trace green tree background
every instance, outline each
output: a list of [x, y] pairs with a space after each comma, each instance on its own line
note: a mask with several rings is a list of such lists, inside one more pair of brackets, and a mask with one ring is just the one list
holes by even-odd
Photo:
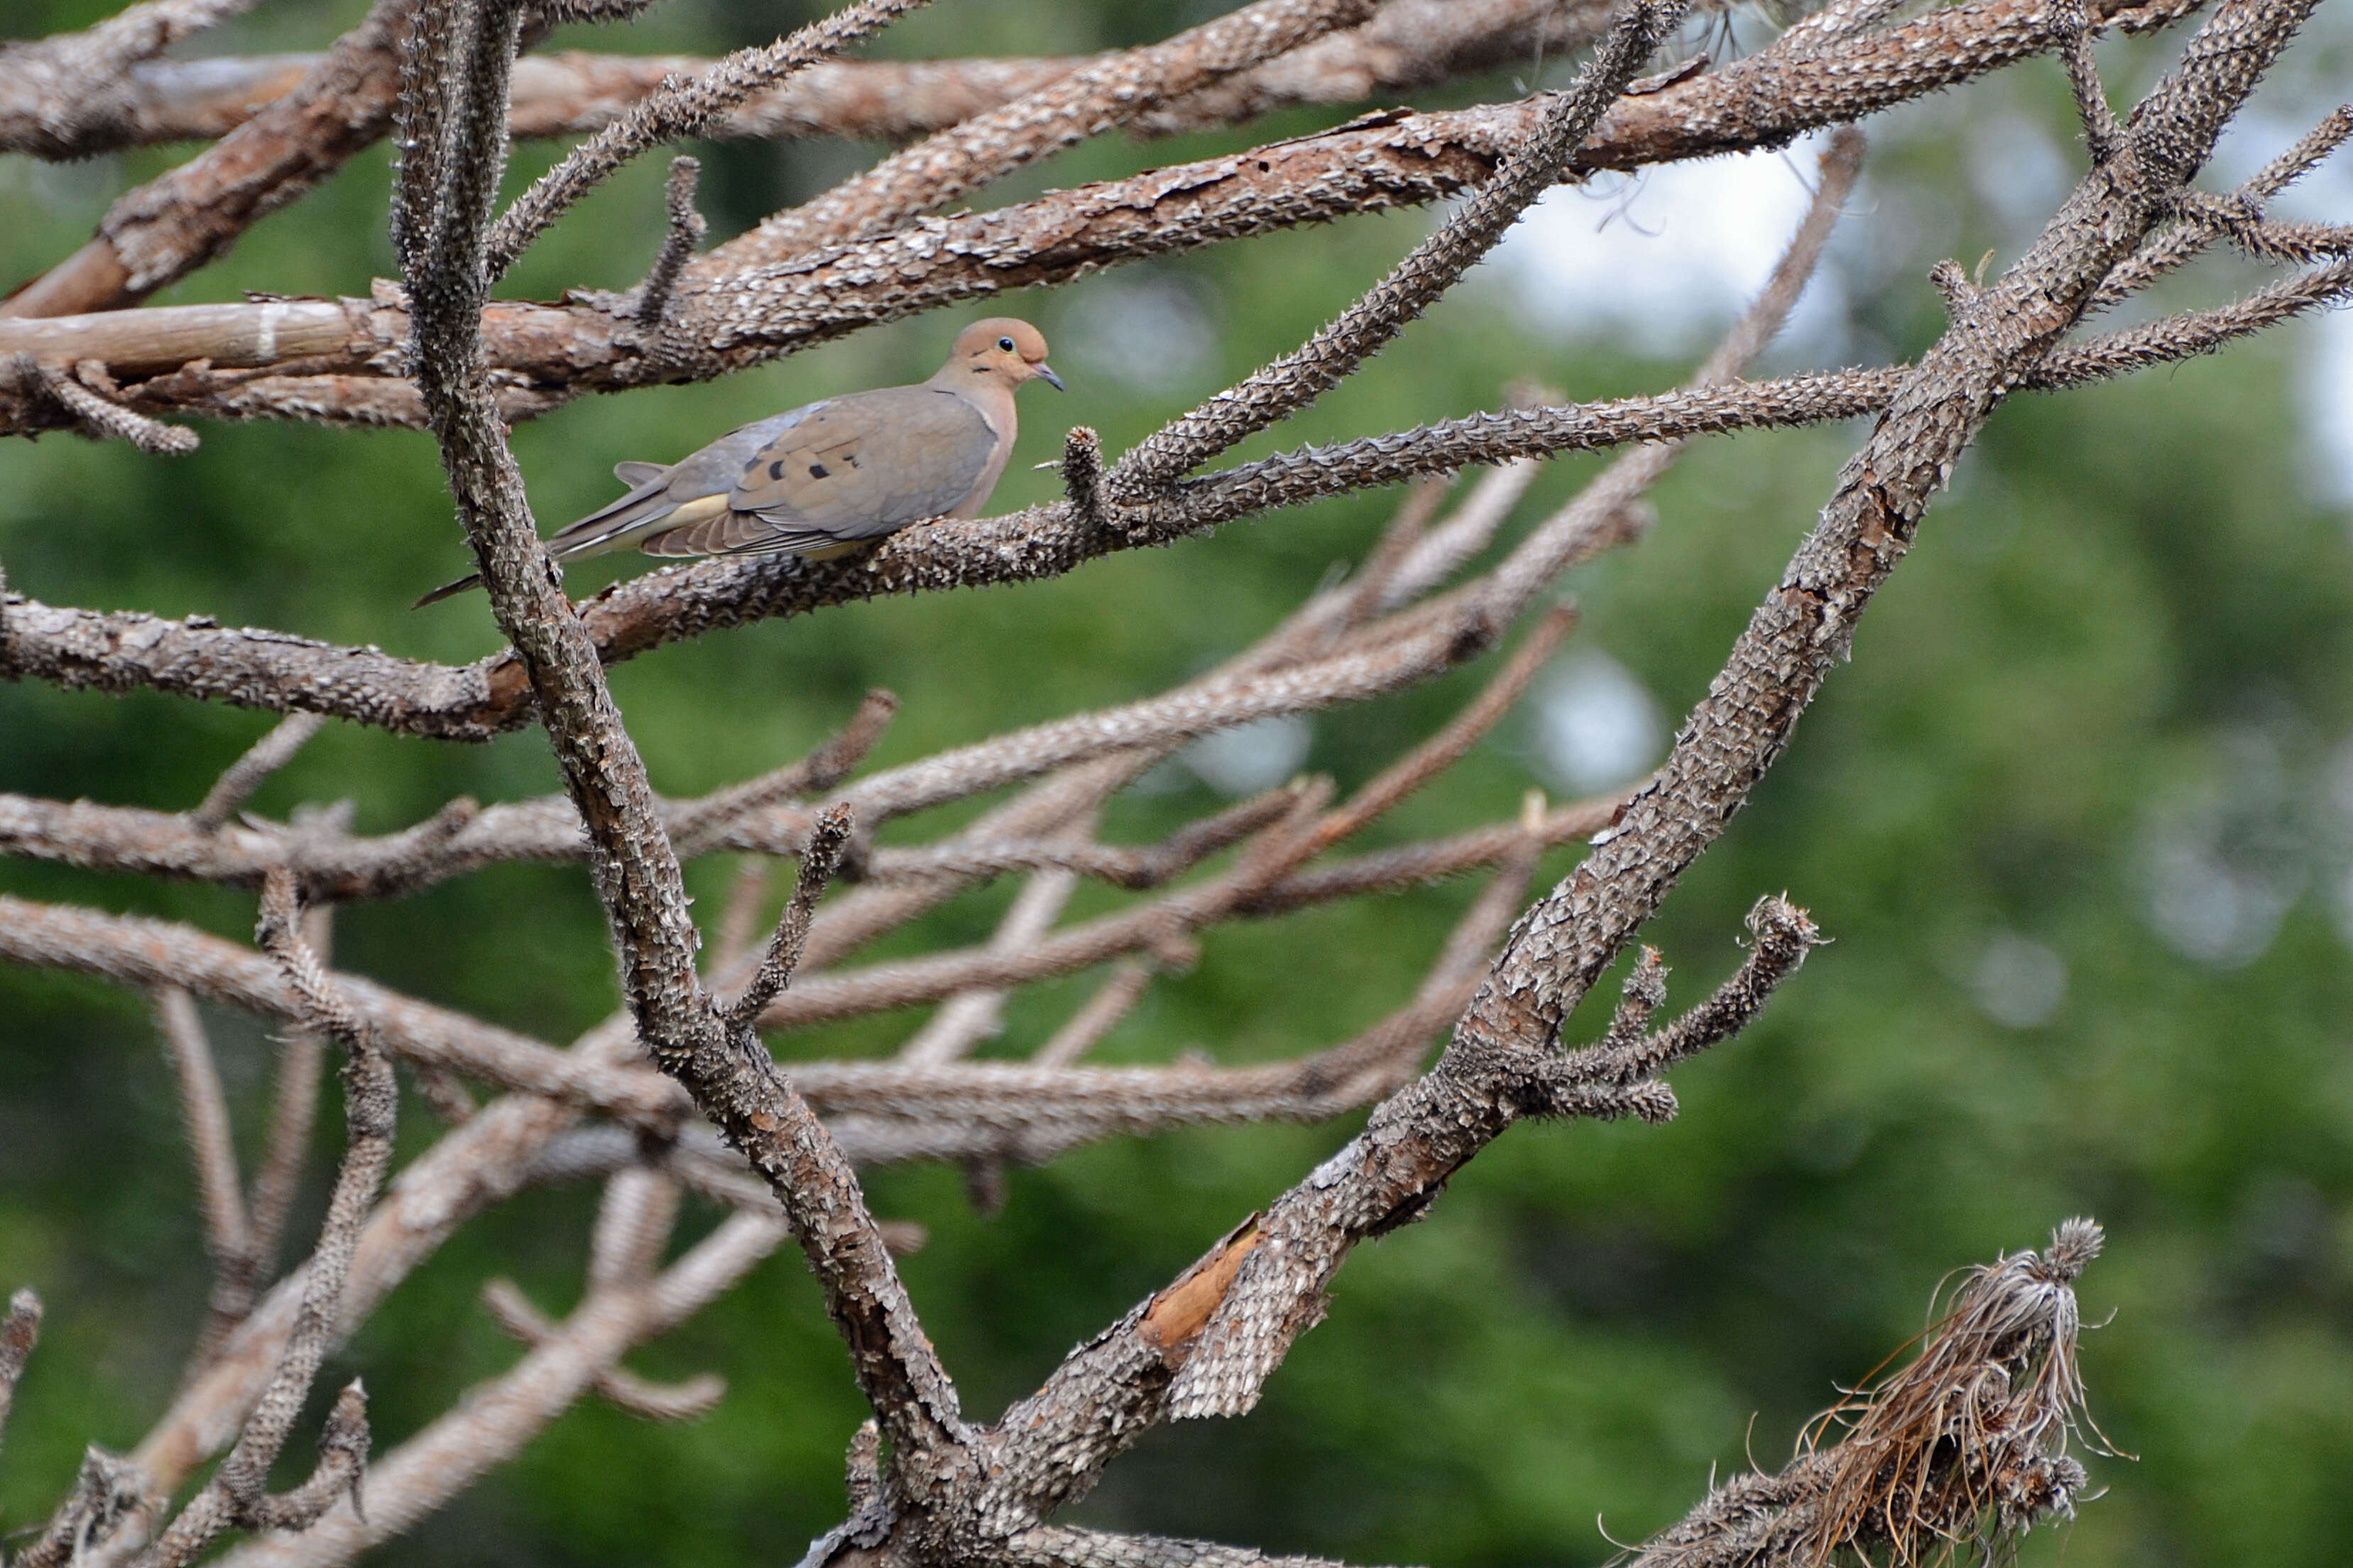
[[[1081, 1520], [1385, 1563], [1594, 1563], [1680, 1515], [1715, 1471], [1782, 1459], [1799, 1424], [1916, 1329], [1939, 1278], [2090, 1212], [2112, 1238], [2084, 1286], [2094, 1410], [2125, 1458], [2091, 1461], [2105, 1497], [2026, 1549], [2040, 1564], [2341, 1563], [2353, 1519], [2353, 558], [2348, 518], [2302, 477], [2302, 328], [2202, 363], [2000, 412], [1781, 764], [1651, 930], [1687, 1000], [1735, 965], [1739, 917], [1758, 893], [1787, 889], [1833, 938], [1746, 1037], [1679, 1072], [1673, 1125], [1522, 1127], [1467, 1169], [1428, 1220], [1364, 1250], [1251, 1418], [1156, 1432], [1077, 1513]], [[613, 683], [661, 789], [693, 793], [797, 755], [879, 684], [904, 704], [877, 763], [1161, 689], [1250, 641], [1376, 534], [1394, 495], [1326, 501], [1034, 586], [879, 603], [723, 634], [624, 666]], [[406, 602], [464, 560], [430, 443], [423, 435], [207, 426], [200, 454], [167, 461], [63, 437], [0, 446], [0, 550], [12, 584], [51, 603], [190, 613], [455, 660], [493, 646], [479, 597], [411, 615]], [[141, 999], [96, 982], [0, 969], [0, 1287], [36, 1284], [50, 1314], [0, 1458], [0, 1530], [33, 1525], [69, 1483], [84, 1442], [128, 1447], [168, 1399], [207, 1280], [171, 1082]], [[790, 1250], [636, 1363], [659, 1374], [718, 1369], [733, 1392], [709, 1420], [658, 1429], [589, 1403], [381, 1559], [389, 1563], [775, 1564], [840, 1516], [840, 1452], [862, 1409], [811, 1282]], [[974, 1214], [954, 1170], [873, 1172], [876, 1208], [931, 1227], [905, 1275], [972, 1410], [988, 1415], [1348, 1134], [1328, 1126], [1199, 1131], [1092, 1148], [1014, 1176], [1002, 1215]], [[1061, 428], [1082, 418], [1114, 448], [1303, 336], [1428, 228], [1410, 213], [1230, 246], [1008, 302], [1045, 328], [1072, 395], [1037, 393], [999, 509], [1048, 497]], [[1662, 488], [1656, 532], [1569, 583], [1586, 615], [1564, 659], [1606, 650], [1674, 715], [1687, 709], [1812, 516], [1854, 429], [1707, 444]], [[1472, 888], [1463, 883], [1219, 931], [1109, 1039], [1104, 1060], [1272, 1059], [1335, 1040], [1398, 1004]], [[1916, 353], [1941, 321], [1924, 271], [1939, 255], [2012, 257], [2028, 233], [1964, 177], [1974, 128], [2007, 116], [2078, 157], [2057, 68], [2041, 61], [1876, 124], [1870, 185], [1838, 247], [1846, 358]], [[509, 867], [341, 918], [339, 963], [558, 1040], [616, 1005], [602, 921], [578, 868]], [[551, 1309], [576, 1298], [593, 1192], [535, 1192], [470, 1228], [402, 1287], [328, 1372], [367, 1376], [381, 1452], [515, 1357], [475, 1299], [485, 1276], [510, 1273]], [[515, 445], [546, 525], [600, 502], [617, 458], [670, 458], [733, 424], [830, 392], [923, 375], [964, 315], [883, 327], [723, 383], [586, 401], [519, 429]], [[1534, 374], [1586, 398], [1665, 385], [1690, 360], [1533, 331], [1514, 287], [1482, 274], [1278, 443], [1388, 429], [1492, 404], [1507, 378]], [[150, 694], [116, 698], [0, 685], [0, 788], [168, 808], [189, 805], [269, 720]], [[361, 831], [406, 825], [460, 792], [496, 801], [556, 787], [535, 731], [467, 749], [334, 726], [260, 795], [259, 810], [351, 797]], [[352, 293], [390, 270], [381, 148], [163, 301], [232, 299], [239, 289]], [[1038, 53], [1145, 41], [1223, 5], [950, 0], [884, 37], [880, 54]], [[81, 242], [111, 196], [187, 153], [176, 147], [54, 167], [0, 158], [0, 276], [27, 278]], [[627, 286], [658, 242], [661, 159], [646, 159], [595, 196], [517, 268], [507, 293]], [[810, 142], [706, 148], [705, 208], [723, 237], [872, 159], [878, 148]], [[1508, 816], [1543, 773], [1525, 712], [1377, 833], [1388, 843]], [[1307, 766], [1350, 785], [1437, 725], [1487, 669], [1316, 721]], [[7, 861], [0, 889], [250, 932], [248, 896]], [[565, 37], [580, 47], [710, 50], [765, 39], [806, 16], [803, 5], [676, 0], [625, 31]], [[1099, 330], [1145, 282], [1198, 303], [1199, 342], [1141, 389]], [[1145, 148], [1113, 137], [1006, 184], [992, 202], [1314, 127], [1308, 115]], [[359, 5], [266, 6], [207, 48], [322, 47]], [[1216, 803], [1198, 779], [1167, 769], [1109, 814], [1111, 837], [1152, 837]], [[215, 1015], [242, 1132], [257, 1136], [269, 1047], [251, 1021]], [[892, 939], [891, 953], [983, 939], [1012, 891], [997, 886]], [[791, 1055], [878, 1054], [921, 1020], [902, 1015], [793, 1037]], [[2348, 61], [2325, 29], [2263, 106], [2286, 117]], [[999, 1050], [1032, 1046], [1083, 994], [1083, 978], [1019, 1000]], [[105, 4], [5, 0], [0, 27], [21, 37], [88, 24]], [[2110, 48], [2120, 96], [2179, 47], [2162, 38]], [[341, 1127], [328, 1115], [295, 1236], [314, 1225]], [[1592, 470], [1565, 460], [1539, 479], [1521, 527]], [[1514, 93], [1503, 76], [1421, 96], [1425, 106]], [[2245, 277], [2211, 266], [2168, 298], [2211, 298]], [[708, 909], [729, 869], [693, 868]], [[412, 1101], [403, 1148], [433, 1135]]]

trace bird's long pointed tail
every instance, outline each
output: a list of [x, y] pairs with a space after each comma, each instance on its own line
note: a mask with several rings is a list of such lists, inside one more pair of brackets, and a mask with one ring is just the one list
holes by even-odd
[[464, 576], [441, 585], [428, 592], [414, 602], [411, 609], [419, 609], [481, 584], [482, 579], [480, 574], [470, 574]]

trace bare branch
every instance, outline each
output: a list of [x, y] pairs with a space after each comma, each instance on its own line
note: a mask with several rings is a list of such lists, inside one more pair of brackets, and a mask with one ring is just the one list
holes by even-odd
[[191, 1356], [192, 1366], [208, 1361], [230, 1329], [250, 1310], [261, 1267], [253, 1227], [248, 1216], [226, 1103], [206, 1030], [189, 993], [178, 986], [164, 986], [153, 993], [161, 1033], [177, 1078], [206, 1225], [206, 1248], [214, 1263], [215, 1279], [209, 1313]]
[[[1324, 39], [1140, 116], [1132, 128], [1147, 136], [1212, 128], [1297, 104], [1349, 104], [1399, 96], [1464, 74], [1515, 64], [1535, 52], [1567, 54], [1590, 42], [1608, 14], [1606, 5], [1541, 0], [1388, 0], [1367, 25]], [[819, 62], [760, 91], [693, 134], [714, 139], [839, 137], [898, 142], [946, 128], [1044, 87], [1092, 61], [1065, 58]], [[109, 82], [107, 93], [64, 126], [36, 127], [0, 110], [0, 147], [53, 157], [81, 157], [121, 146], [218, 138], [296, 86], [322, 57], [292, 54], [139, 62]], [[720, 63], [703, 57], [596, 54], [567, 50], [519, 58], [512, 84], [512, 125], [518, 139], [596, 132], [673, 79], [701, 78]], [[59, 99], [47, 92], [27, 98], [27, 117], [44, 114]]]
[[[316, 1110], [323, 1040], [309, 1028], [288, 1028], [281, 1033], [273, 1086], [271, 1114], [265, 1148], [250, 1188], [251, 1238], [259, 1284], [277, 1259], [285, 1225], [300, 1180]], [[306, 912], [306, 937], [314, 952], [324, 953], [331, 933], [331, 911], [322, 906]]]
[[1945, 338], [1908, 375], [1865, 450], [1847, 468], [1817, 528], [1735, 647], [1725, 671], [1685, 728], [1662, 773], [1633, 799], [1624, 821], [1569, 884], [1530, 914], [1464, 1028], [1469, 1040], [1543, 1042], [1692, 859], [1712, 841], [1785, 744], [1798, 716], [1842, 656], [1857, 616], [1904, 552], [1936, 488], [2000, 397], [2074, 320], [2093, 289], [2162, 216], [2171, 194], [2203, 158], [2224, 115], [2244, 95], [2301, 16], [2297, 0], [2273, 6], [2227, 0], [2193, 41], [2182, 65], [2144, 104], [2116, 156], [2093, 172], [2025, 257], [1957, 316]]
[[691, 156], [674, 157], [667, 187], [668, 231], [661, 249], [647, 277], [638, 288], [633, 314], [641, 325], [659, 331], [666, 326], [677, 278], [707, 232], [708, 226], [694, 204], [701, 163]]
[[273, 774], [287, 764], [327, 722], [323, 715], [298, 712], [290, 714], [260, 739], [225, 772], [189, 816], [190, 825], [204, 833], [215, 833]]
[[1546, 615], [1476, 700], [1440, 731], [1361, 787], [1344, 806], [1330, 814], [1318, 827], [1316, 840], [1319, 849], [1345, 840], [1418, 791], [1464, 754], [1508, 712], [1576, 623], [1576, 611], [1561, 605]]
[[[2082, 1465], [2065, 1453], [2067, 1437], [2089, 1426], [2074, 1362], [2080, 1315], [2071, 1284], [2102, 1243], [2098, 1226], [2081, 1219], [2064, 1222], [2043, 1254], [2024, 1253], [1971, 1270], [1950, 1312], [1930, 1330], [1918, 1357], [1875, 1390], [1854, 1394], [1814, 1422], [1796, 1460], [1778, 1475], [1746, 1474], [1715, 1488], [1688, 1516], [1628, 1557], [1630, 1568], [1811, 1568], [1842, 1551], [1903, 1562], [1926, 1561], [1961, 1542], [1999, 1559], [2015, 1549], [2015, 1539], [2049, 1516], [2070, 1518], [2087, 1481]], [[1817, 1446], [1838, 1425], [1851, 1429], [1843, 1441]]]
[[42, 1310], [38, 1296], [28, 1288], [20, 1288], [11, 1296], [5, 1318], [0, 1318], [0, 1436], [5, 1435], [5, 1424], [16, 1385], [37, 1340]]
[[[710, 562], [615, 584], [582, 607], [605, 658], [617, 661], [687, 637], [888, 592], [910, 593], [1053, 576], [1109, 550], [1153, 543], [1264, 509], [1483, 462], [1710, 433], [1848, 418], [1886, 407], [1905, 373], [1895, 368], [1742, 384], [1597, 405], [1481, 416], [1335, 448], [1307, 448], [1179, 486], [1176, 500], [1149, 510], [1146, 525], [1115, 540], [1077, 524], [1064, 506], [1050, 506], [982, 522], [925, 525], [902, 531], [862, 562], [803, 569], [769, 563]], [[0, 645], [0, 672], [117, 691], [142, 685], [254, 708], [316, 710], [405, 733], [479, 740], [532, 718], [529, 689], [509, 654], [469, 667], [441, 666], [259, 631], [221, 629], [202, 617], [173, 622], [132, 612], [108, 614], [54, 608], [5, 592], [7, 637]], [[2184, 314], [2052, 351], [2018, 377], [2018, 390], [2056, 390], [2203, 353], [2353, 293], [2353, 268], [2338, 262], [2269, 287], [2232, 306]]]
[[694, 1315], [780, 1245], [787, 1233], [781, 1219], [741, 1213], [723, 1222], [649, 1286], [639, 1289], [594, 1291], [565, 1321], [535, 1343], [521, 1362], [385, 1455], [369, 1469], [365, 1519], [342, 1509], [329, 1512], [301, 1537], [270, 1536], [248, 1542], [216, 1560], [226, 1568], [334, 1568], [371, 1546], [403, 1534], [486, 1472], [511, 1458], [575, 1401], [614, 1371], [622, 1353]]
[[383, 132], [391, 108], [394, 57], [412, 14], [414, 0], [378, 0], [364, 22], [345, 37], [290, 92], [192, 161], [124, 195], [111, 208], [96, 237], [74, 255], [0, 302], [0, 317], [53, 317], [115, 310], [166, 287], [227, 249], [248, 225], [312, 188]]
[[[39, 363], [28, 353], [19, 353], [12, 357], [10, 373], [18, 389], [52, 402], [66, 415], [66, 423], [79, 434], [96, 440], [123, 440], [151, 456], [184, 455], [197, 448], [199, 440], [195, 431], [164, 424], [126, 407], [98, 387], [116, 392], [102, 363], [84, 360], [72, 374], [58, 366]], [[0, 300], [0, 311], [8, 302]]]
[[[489, 362], [501, 372], [501, 412], [526, 418], [583, 392], [722, 374], [881, 321], [1017, 289], [1062, 281], [1107, 266], [1345, 216], [1449, 198], [1482, 184], [1535, 121], [1539, 104], [1399, 116], [1045, 197], [998, 212], [918, 222], [894, 234], [793, 261], [758, 252], [756, 232], [699, 258], [686, 269], [677, 328], [657, 353], [609, 307], [496, 302], [482, 316]], [[385, 377], [410, 333], [405, 303], [390, 289], [378, 299], [196, 306], [37, 322], [0, 321], [0, 353], [28, 352], [48, 363], [100, 359], [120, 378], [156, 377], [130, 390], [142, 412], [424, 425], [425, 409], [414, 388]], [[2052, 0], [1976, 0], [1905, 25], [1793, 53], [1770, 47], [1746, 60], [1616, 106], [1567, 174], [1773, 145], [1999, 68], [2058, 44]], [[2110, 24], [2137, 30], [2174, 20], [2191, 0], [2103, 4], [2096, 8]], [[47, 409], [0, 395], [0, 432], [44, 428], [55, 421]]]
[[754, 233], [730, 243], [732, 254], [782, 258], [871, 237], [944, 207], [994, 179], [1145, 113], [1166, 100], [1215, 83], [1337, 28], [1354, 26], [1373, 13], [1373, 0], [1253, 0], [1240, 8], [1155, 45], [1103, 58], [1033, 91], [929, 138], [803, 205], [765, 218]]
[[116, 1548], [126, 1537], [142, 1530], [160, 1503], [152, 1483], [136, 1461], [126, 1460], [94, 1445], [88, 1447], [74, 1488], [40, 1539], [16, 1557], [14, 1568], [60, 1568], [61, 1564], [77, 1563], [101, 1547]]
[[[596, 1393], [617, 1408], [648, 1420], [668, 1423], [695, 1419], [713, 1409], [727, 1391], [724, 1380], [710, 1373], [698, 1374], [680, 1384], [664, 1386], [642, 1379], [616, 1363], [596, 1371], [592, 1383]], [[502, 1330], [527, 1346], [537, 1348], [560, 1333], [559, 1327], [546, 1319], [510, 1280], [493, 1279], [484, 1286], [483, 1300]]]
[[133, 68], [184, 40], [251, 8], [256, 0], [144, 0], [85, 31], [0, 47], [0, 148], [55, 158], [81, 157], [97, 149], [89, 144], [108, 122], [128, 112], [132, 94], [125, 82]]
[[[781, 1202], [849, 1347], [859, 1381], [892, 1443], [901, 1480], [920, 1493], [964, 1468], [965, 1429], [953, 1386], [913, 1313], [848, 1161], [747, 1031], [731, 1026], [701, 986], [680, 863], [659, 821], [642, 762], [614, 706], [586, 629], [555, 586], [483, 375], [479, 310], [487, 288], [486, 228], [505, 146], [504, 112], [514, 38], [512, 17], [482, 12], [475, 0], [426, 0], [419, 28], [446, 43], [457, 67], [413, 58], [403, 83], [402, 117], [412, 146], [433, 156], [405, 163], [397, 195], [406, 274], [416, 313], [417, 378], [495, 617], [521, 657], [568, 793], [589, 835], [596, 883], [613, 931], [628, 1006], [644, 1047], [748, 1156]], [[789, 953], [781, 941], [771, 950], [780, 967]]]
[[681, 858], [690, 857], [745, 817], [783, 800], [834, 790], [862, 762], [882, 737], [897, 710], [898, 700], [893, 693], [879, 689], [869, 690], [841, 731], [798, 761], [744, 784], [723, 789], [667, 815], [666, 827]]
[[1558, 172], [1682, 16], [1683, 0], [1628, 0], [1626, 8], [1569, 91], [1546, 103], [1523, 142], [1514, 145], [1476, 195], [1356, 303], [1293, 354], [1279, 359], [1146, 438], [1123, 457], [1107, 479], [1111, 492], [1123, 501], [1138, 501], [1162, 493], [1174, 479], [1246, 438], [1312, 404], [1419, 316], [1496, 244], [1525, 210], [1557, 179]]
[[[896, 1059], [913, 1065], [933, 1065], [958, 1059], [1001, 1029], [1002, 1006], [1008, 993], [1002, 988], [978, 988], [951, 995], [901, 1048]], [[992, 952], [1008, 955], [1020, 952], [1042, 939], [1054, 924], [1078, 883], [1077, 874], [1062, 868], [1034, 873], [1007, 911], [988, 944]], [[1070, 824], [1062, 837], [1082, 843], [1091, 837], [1095, 814], [1090, 813]]]
[[[236, 944], [174, 923], [35, 902], [0, 894], [0, 959], [103, 975], [142, 989], [174, 984], [206, 997], [292, 1023], [310, 1024], [308, 1005], [280, 966]], [[406, 997], [351, 974], [332, 977], [342, 1004], [364, 1016], [377, 1044], [394, 1055], [659, 1130], [673, 1124], [691, 1106], [678, 1088], [642, 1066], [628, 1067], [567, 1055], [536, 1040]]]
[[1086, 1003], [1032, 1055], [1032, 1062], [1039, 1067], [1056, 1068], [1070, 1066], [1083, 1058], [1134, 1005], [1149, 986], [1154, 973], [1149, 964], [1131, 960], [1117, 963]]
[[1323, 1558], [1271, 1555], [1253, 1549], [1225, 1546], [1210, 1542], [1048, 1526], [1026, 1530], [1007, 1542], [997, 1560], [1008, 1568], [1348, 1568], [1345, 1564]]
[[214, 1476], [138, 1560], [139, 1568], [185, 1568], [220, 1531], [237, 1523], [256, 1529], [308, 1524], [335, 1495], [356, 1487], [367, 1447], [364, 1397], [356, 1384], [347, 1390], [327, 1426], [320, 1474], [296, 1494], [272, 1500], [266, 1492], [269, 1472], [284, 1443], [334, 1332], [345, 1279], [389, 1158], [397, 1100], [391, 1067], [361, 1018], [328, 976], [301, 935], [292, 879], [280, 872], [265, 888], [259, 939], [278, 961], [312, 1027], [334, 1037], [346, 1052], [345, 1088], [349, 1141], [318, 1244], [305, 1275], [301, 1309], [274, 1373], [229, 1454]]
[[[532, 243], [586, 192], [653, 145], [691, 137], [758, 91], [851, 46], [930, 0], [860, 0], [843, 10], [765, 47], [737, 51], [702, 77], [671, 80], [575, 149], [518, 198], [490, 232], [483, 256], [486, 280], [496, 280]], [[503, 70], [497, 85], [503, 99], [509, 86]]]
[[816, 904], [839, 868], [852, 832], [853, 814], [847, 806], [836, 805], [821, 816], [807, 843], [798, 880], [754, 977], [725, 1011], [723, 1019], [731, 1032], [744, 1032], [787, 988], [806, 944]]

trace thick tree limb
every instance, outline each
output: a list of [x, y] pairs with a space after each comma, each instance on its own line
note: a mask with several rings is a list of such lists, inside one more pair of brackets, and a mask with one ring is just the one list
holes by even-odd
[[[1147, 112], [1133, 127], [1147, 135], [1213, 128], [1296, 104], [1353, 104], [1520, 62], [1535, 50], [1567, 53], [1592, 40], [1608, 7], [1543, 0], [1388, 0], [1370, 22]], [[945, 129], [1058, 80], [1092, 59], [1064, 58], [823, 62], [760, 91], [696, 133], [712, 139], [839, 137], [895, 142]], [[125, 146], [223, 136], [296, 86], [324, 57], [291, 54], [188, 60], [144, 59], [111, 75], [110, 89], [64, 124], [44, 122], [62, 94], [26, 90], [0, 113], [0, 149], [72, 159]], [[704, 57], [596, 54], [575, 49], [519, 58], [512, 82], [511, 131], [520, 140], [601, 131], [673, 78], [702, 78], [719, 63]]]
[[365, 21], [338, 44], [294, 89], [195, 159], [118, 200], [93, 239], [74, 255], [0, 301], [0, 317], [54, 317], [119, 309], [165, 287], [225, 251], [251, 223], [309, 191], [383, 133], [391, 109], [394, 59], [413, 12], [414, 0], [379, 0]]
[[[679, 285], [676, 323], [655, 355], [618, 307], [491, 304], [482, 318], [486, 352], [508, 417], [527, 417], [581, 393], [723, 374], [869, 324], [1147, 258], [1318, 221], [1450, 198], [1483, 184], [1505, 152], [1525, 137], [1542, 106], [1527, 103], [1398, 117], [1071, 191], [975, 216], [921, 219], [898, 232], [798, 259], [764, 249], [756, 231], [696, 258]], [[422, 425], [425, 412], [411, 385], [381, 378], [396, 369], [410, 325], [396, 290], [380, 300], [272, 301], [0, 323], [0, 353], [29, 352], [46, 364], [96, 359], [108, 366], [140, 412]], [[1779, 144], [1809, 130], [1841, 123], [2055, 47], [2063, 0], [1980, 0], [1904, 25], [1792, 52], [1771, 47], [1748, 59], [1614, 107], [1566, 175]], [[2138, 29], [2178, 18], [2192, 0], [2147, 0], [2099, 9], [2107, 24]], [[0, 433], [50, 427], [56, 414], [0, 393]]]
[[135, 112], [141, 93], [129, 79], [169, 47], [251, 8], [255, 0], [145, 0], [85, 31], [0, 47], [0, 150], [30, 152], [48, 158], [77, 158], [121, 142], [109, 133]]
[[[1851, 417], [1886, 407], [1905, 373], [1900, 367], [1720, 386], [1569, 408], [1504, 411], [1327, 448], [1306, 448], [1180, 485], [1172, 500], [1145, 511], [1145, 527], [1113, 535], [1084, 528], [1064, 503], [971, 523], [923, 525], [902, 531], [862, 560], [825, 563], [711, 562], [616, 584], [581, 607], [607, 663], [716, 629], [870, 596], [1050, 577], [1109, 551], [1165, 542], [1261, 510], [1435, 472], [1534, 455]], [[530, 720], [529, 690], [510, 654], [466, 667], [442, 666], [252, 629], [225, 629], [201, 616], [174, 622], [131, 611], [109, 614], [55, 608], [0, 589], [0, 675], [43, 678], [66, 687], [121, 690], [144, 686], [269, 710], [311, 710], [415, 735], [475, 741]], [[2338, 262], [2264, 289], [2234, 306], [2181, 315], [2053, 351], [2018, 375], [2018, 390], [2053, 390], [2190, 357], [2342, 298], [2353, 288], [2353, 267]]]

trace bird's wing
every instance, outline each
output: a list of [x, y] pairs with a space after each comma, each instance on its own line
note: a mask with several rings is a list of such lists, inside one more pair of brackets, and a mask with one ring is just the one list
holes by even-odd
[[749, 456], [824, 405], [819, 403], [791, 410], [738, 428], [671, 466], [629, 461], [616, 465], [616, 477], [632, 487], [625, 495], [565, 526], [546, 540], [553, 552], [562, 559], [598, 553], [642, 542], [681, 510], [697, 510], [705, 516], [711, 509], [694, 509], [695, 501], [726, 495]]
[[[776, 538], [770, 549], [808, 549], [807, 536], [834, 543], [878, 538], [914, 522], [947, 513], [967, 499], [990, 468], [1000, 437], [973, 404], [942, 389], [920, 385], [884, 389], [830, 400], [763, 446], [745, 463], [728, 500], [732, 512], [762, 519]], [[747, 539], [726, 547], [738, 551], [763, 547]]]

